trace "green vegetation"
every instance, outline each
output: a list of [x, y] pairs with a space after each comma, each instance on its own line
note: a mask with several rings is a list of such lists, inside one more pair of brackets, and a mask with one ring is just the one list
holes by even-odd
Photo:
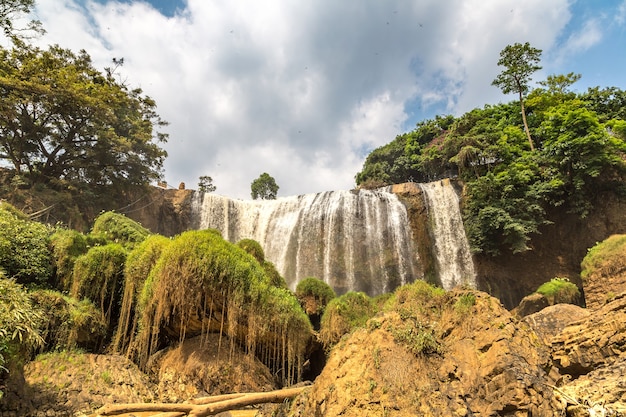
[[[361, 172], [356, 175], [357, 185], [364, 187], [388, 185], [414, 180], [423, 182], [446, 177], [459, 177], [466, 185], [463, 213], [466, 230], [473, 252], [497, 255], [506, 252], [514, 253], [529, 250], [529, 240], [550, 220], [547, 213], [554, 207], [585, 217], [593, 208], [593, 203], [603, 193], [626, 196], [626, 110], [626, 92], [613, 87], [604, 89], [594, 88], [578, 95], [568, 88], [580, 78], [579, 74], [551, 75], [535, 89], [529, 90], [528, 78], [536, 69], [540, 51], [518, 43], [502, 53], [511, 56], [501, 63], [506, 69], [495, 82], [508, 92], [517, 92], [521, 102], [485, 106], [481, 109], [474, 109], [459, 117], [445, 116], [422, 122], [412, 131], [396, 137], [391, 143], [375, 150], [368, 156]], [[520, 105], [525, 107], [520, 115]]]
[[199, 178], [198, 187], [198, 191], [201, 193], [211, 193], [215, 191], [217, 187], [213, 184], [213, 180], [212, 177], [208, 176], [200, 176]]
[[549, 281], [542, 284], [535, 292], [543, 295], [550, 300], [551, 304], [564, 303], [577, 304], [580, 300], [580, 292], [577, 286], [566, 278], [562, 278], [556, 277]]
[[243, 239], [237, 242], [237, 247], [238, 246], [254, 257], [259, 263], [259, 264], [263, 264], [265, 259], [265, 255], [263, 249], [260, 244], [256, 241], [252, 239]]
[[466, 293], [459, 296], [457, 300], [454, 305], [454, 310], [460, 314], [465, 315], [463, 314], [468, 314], [476, 303], [476, 296], [472, 293]]
[[348, 334], [356, 328], [365, 327], [367, 321], [377, 313], [377, 309], [373, 300], [364, 293], [360, 292], [349, 292], [339, 297], [334, 298], [329, 302], [322, 316], [319, 335], [320, 339], [327, 349], [329, 349], [339, 342], [343, 336]]
[[316, 311], [308, 313], [323, 314], [324, 311], [329, 302], [336, 297], [336, 293], [330, 286], [320, 279], [313, 277], [307, 277], [298, 283], [295, 293], [301, 304], [304, 304], [306, 298], [311, 298], [315, 301]]
[[263, 173], [251, 183], [251, 197], [255, 200], [260, 198], [266, 200], [272, 199], [276, 199], [279, 187], [276, 183], [275, 179], [267, 173]]
[[[2, 381], [6, 376], [6, 372], [20, 364], [23, 360], [27, 359], [32, 351], [42, 345], [43, 340], [40, 334], [40, 326], [43, 320], [43, 313], [33, 305], [30, 297], [24, 288], [13, 280], [6, 277], [0, 269], [0, 389], [3, 385]], [[1, 388], [0, 390], [0, 400], [3, 395]]]
[[626, 235], [613, 235], [589, 249], [587, 254], [581, 264], [582, 269], [581, 276], [583, 281], [588, 280], [593, 274], [598, 278], [612, 274], [618, 271], [626, 270]]
[[51, 253], [48, 247], [49, 238], [52, 233], [52, 229], [38, 222], [28, 220], [24, 215], [8, 204], [4, 203], [0, 207], [0, 267], [8, 277], [16, 279], [20, 284], [45, 284], [51, 278], [53, 271]]
[[126, 247], [130, 248], [146, 239], [150, 233], [148, 230], [135, 221], [121, 214], [113, 212], [104, 212], [96, 218], [92, 229], [91, 234], [97, 236], [103, 236], [107, 241], [112, 242], [119, 243]]
[[50, 245], [55, 263], [57, 284], [62, 291], [69, 291], [72, 281], [74, 265], [77, 258], [87, 252], [88, 248], [88, 240], [85, 235], [77, 231], [69, 229], [58, 229], [50, 238]]

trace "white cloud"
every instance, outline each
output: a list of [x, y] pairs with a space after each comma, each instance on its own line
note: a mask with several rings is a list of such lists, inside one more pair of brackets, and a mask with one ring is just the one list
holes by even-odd
[[110, 59], [124, 57], [125, 65], [119, 72], [130, 85], [142, 87], [146, 93], [156, 99], [160, 115], [170, 122], [165, 178], [173, 184], [183, 181], [193, 189], [200, 175], [212, 175], [218, 193], [241, 198], [249, 197], [250, 183], [264, 171], [275, 177], [282, 195], [351, 188], [364, 159], [363, 151], [386, 144], [420, 118], [421, 111], [438, 106], [456, 114], [501, 98], [497, 89], [489, 85], [499, 70], [496, 66], [499, 52], [507, 43], [528, 41], [541, 48], [550, 48], [569, 19], [568, 0], [542, 1], [489, 0], [351, 1], [320, 0], [296, 2], [285, 0], [262, 2], [188, 0], [186, 9], [168, 19], [146, 3], [99, 3], [83, 0], [84, 7], [71, 0], [37, 0], [37, 14], [48, 31], [45, 42], [88, 51], [99, 69], [110, 65]]

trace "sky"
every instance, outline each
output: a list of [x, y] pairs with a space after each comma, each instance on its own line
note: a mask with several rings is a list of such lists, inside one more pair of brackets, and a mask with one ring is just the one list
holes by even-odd
[[243, 0], [152, 0], [148, 1], [72, 0], [36, 0], [35, 16], [48, 33], [34, 42], [43, 45], [56, 44], [74, 50], [86, 49], [98, 70], [111, 66], [112, 58], [124, 58], [124, 66], [118, 69], [119, 79], [133, 87], [139, 87], [156, 101], [158, 114], [170, 124], [162, 131], [170, 135], [163, 147], [168, 153], [162, 174], [171, 187], [183, 183], [196, 190], [200, 176], [211, 176], [218, 193], [233, 198], [250, 199], [250, 183], [265, 171], [276, 179], [279, 197], [326, 191], [351, 189], [368, 153], [437, 114], [460, 115], [476, 107], [515, 100], [515, 95], [506, 96], [490, 83], [501, 70], [497, 65], [500, 51], [508, 44], [528, 42], [542, 51], [542, 69], [534, 75], [535, 83], [552, 74], [580, 73], [583, 77], [572, 88], [581, 92], [592, 86], [626, 88], [626, 0]]

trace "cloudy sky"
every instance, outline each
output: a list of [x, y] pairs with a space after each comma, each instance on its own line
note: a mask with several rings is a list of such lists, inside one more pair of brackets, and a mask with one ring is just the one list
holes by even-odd
[[574, 87], [581, 92], [590, 86], [615, 86], [626, 90], [626, 0], [296, 0], [153, 0], [149, 1], [37, 0], [35, 14], [48, 32], [38, 43], [57, 44], [75, 50], [86, 49], [99, 69], [110, 66], [112, 58], [125, 58], [119, 75], [131, 86], [140, 87], [157, 102], [159, 114], [170, 123], [164, 177], [173, 186], [185, 181], [187, 188], [197, 188], [198, 176], [211, 175], [219, 194], [237, 198], [250, 198], [250, 183], [265, 171], [274, 177], [280, 187], [279, 196], [354, 188], [354, 178], [369, 151], [391, 141], [396, 135], [413, 129], [416, 123], [439, 114], [459, 114], [484, 104], [515, 100], [515, 96], [504, 96], [490, 83], [497, 74], [499, 51], [508, 44], [527, 41], [543, 50], [542, 69], [535, 79], [575, 71], [583, 77]]

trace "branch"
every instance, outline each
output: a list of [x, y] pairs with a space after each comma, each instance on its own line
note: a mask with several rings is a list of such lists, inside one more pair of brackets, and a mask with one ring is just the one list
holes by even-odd
[[293, 398], [310, 386], [301, 387], [278, 390], [266, 392], [243, 393], [222, 395], [210, 397], [205, 397], [192, 400], [188, 403], [178, 404], [154, 403], [142, 403], [114, 404], [106, 405], [95, 411], [95, 415], [100, 416], [108, 416], [138, 412], [161, 412], [163, 416], [176, 416], [203, 417], [251, 405], [266, 403], [279, 403], [289, 398]]

